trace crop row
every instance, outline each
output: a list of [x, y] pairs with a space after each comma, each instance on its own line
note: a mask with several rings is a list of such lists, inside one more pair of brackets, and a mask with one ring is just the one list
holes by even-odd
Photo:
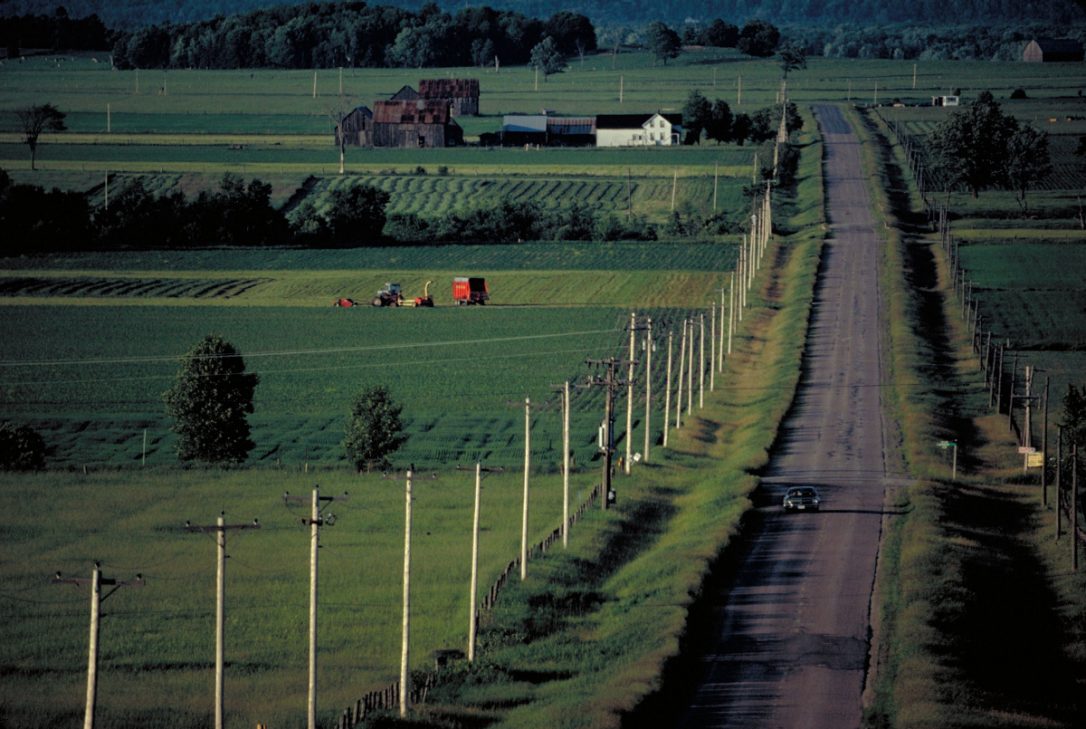
[[156, 297], [179, 298], [233, 298], [244, 294], [272, 280], [267, 278], [221, 279], [191, 279], [78, 277], [78, 278], [59, 277], [22, 277], [0, 278], [0, 296], [98, 297]]

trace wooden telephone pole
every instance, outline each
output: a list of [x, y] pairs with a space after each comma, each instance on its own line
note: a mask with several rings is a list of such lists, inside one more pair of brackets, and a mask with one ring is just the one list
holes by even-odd
[[[320, 496], [319, 487], [314, 485], [310, 500], [310, 517], [301, 519], [301, 523], [310, 527], [310, 581], [309, 626], [308, 692], [307, 707], [307, 729], [317, 729], [317, 614], [319, 530], [323, 526], [334, 526], [337, 517], [330, 513], [325, 516], [322, 512], [323, 508], [332, 502], [345, 500], [347, 496], [346, 492], [341, 496]], [[286, 504], [305, 504], [305, 497], [284, 493], [283, 499]]]
[[[101, 603], [123, 586], [141, 587], [145, 585], [141, 574], [137, 574], [135, 580], [125, 581], [102, 577], [100, 563], [94, 562], [91, 578], [67, 578], [57, 571], [51, 583], [56, 584], [91, 585], [89, 641], [85, 711], [83, 729], [93, 729], [96, 709], [98, 662], [99, 652], [100, 608]], [[102, 587], [114, 587], [103, 596], [101, 591]]]
[[586, 360], [587, 365], [605, 368], [605, 375], [596, 374], [589, 381], [587, 385], [605, 387], [605, 408], [600, 445], [603, 456], [603, 473], [601, 483], [601, 508], [605, 510], [615, 503], [617, 496], [614, 490], [612, 480], [612, 463], [614, 451], [614, 402], [617, 389], [627, 383], [616, 379], [616, 369], [620, 364], [619, 360], [612, 358], [597, 360]]
[[226, 556], [226, 534], [229, 529], [260, 529], [257, 518], [250, 523], [226, 525], [225, 520], [225, 512], [221, 512], [215, 525], [199, 526], [186, 522], [185, 529], [190, 532], [215, 534], [217, 547], [216, 572], [216, 626], [215, 631], [216, 641], [215, 654], [214, 725], [215, 729], [223, 729], [224, 703], [224, 646], [225, 624], [225, 580]]

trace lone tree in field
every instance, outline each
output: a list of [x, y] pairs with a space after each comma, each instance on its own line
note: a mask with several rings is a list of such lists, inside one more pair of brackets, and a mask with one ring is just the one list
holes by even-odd
[[67, 128], [64, 123], [66, 115], [50, 103], [17, 110], [16, 114], [19, 120], [24, 142], [28, 145], [31, 155], [31, 169], [36, 170], [36, 152], [40, 135], [45, 131], [63, 131]]
[[260, 379], [256, 374], [246, 372], [243, 358], [235, 347], [217, 335], [208, 335], [184, 356], [181, 368], [172, 387], [163, 394], [167, 410], [175, 421], [172, 429], [178, 434], [177, 454], [182, 462], [196, 461], [211, 464], [237, 464], [244, 461], [253, 447], [247, 415], [253, 412], [254, 390]]
[[353, 403], [343, 443], [349, 459], [359, 472], [390, 468], [389, 457], [405, 443], [408, 437], [404, 432], [401, 418], [402, 406], [395, 404], [385, 386], [374, 386], [360, 393]]
[[551, 36], [547, 36], [532, 48], [530, 55], [529, 65], [543, 74], [544, 82], [548, 76], [562, 71], [566, 65], [565, 58], [556, 41]]
[[793, 43], [789, 43], [782, 46], [778, 49], [779, 61], [783, 77], [787, 78], [790, 71], [804, 69], [807, 67], [807, 62], [805, 50], [799, 44]]
[[1006, 164], [1010, 139], [1017, 129], [1017, 123], [1014, 117], [1004, 115], [991, 93], [984, 91], [968, 108], [954, 113], [932, 131], [930, 142], [937, 168], [942, 172], [948, 195], [955, 186], [965, 186], [976, 199], [981, 190], [996, 186], [1006, 180]]

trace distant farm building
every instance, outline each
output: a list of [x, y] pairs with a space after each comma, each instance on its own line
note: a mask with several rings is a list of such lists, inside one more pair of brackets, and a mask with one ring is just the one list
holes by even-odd
[[480, 92], [478, 79], [424, 79], [419, 81], [419, 97], [428, 101], [439, 101], [443, 100], [449, 102], [453, 116], [473, 116], [479, 114], [479, 104]]
[[373, 146], [373, 113], [367, 106], [359, 106], [344, 116], [336, 130], [336, 145], [341, 144], [340, 133], [344, 137], [343, 144], [350, 146]]
[[597, 147], [639, 146], [668, 146], [680, 144], [682, 129], [682, 114], [654, 114], [616, 114], [598, 115], [595, 120]]
[[956, 95], [945, 95], [941, 96], [932, 96], [931, 106], [947, 106], [947, 107], [960, 105], [960, 97]]
[[1023, 62], [1081, 62], [1085, 59], [1083, 46], [1078, 40], [1066, 39], [1038, 38], [1029, 42], [1023, 51]]
[[393, 101], [414, 101], [419, 99], [420, 97], [419, 93], [412, 87], [408, 85], [404, 85], [389, 99]]
[[506, 146], [538, 145], [543, 146], [593, 146], [595, 142], [595, 117], [560, 117], [547, 114], [519, 115], [505, 115], [503, 121], [501, 143]]
[[373, 147], [424, 148], [457, 146], [463, 144], [463, 130], [451, 117], [449, 104], [442, 101], [428, 101], [420, 99], [416, 101], [379, 101], [375, 103], [373, 122]]

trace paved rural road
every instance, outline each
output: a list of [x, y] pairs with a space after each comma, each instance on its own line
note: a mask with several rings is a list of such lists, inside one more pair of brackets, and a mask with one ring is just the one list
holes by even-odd
[[[832, 236], [818, 281], [801, 383], [762, 487], [770, 499], [761, 528], [753, 535], [727, 592], [720, 595], [718, 641], [705, 656], [705, 674], [679, 725], [683, 727], [753, 727], [833, 729], [858, 728], [869, 643], [869, 613], [881, 527], [885, 471], [880, 395], [878, 239], [857, 139], [838, 108], [822, 105], [814, 109], [826, 144], [825, 179]], [[780, 514], [778, 505], [786, 485], [815, 484], [824, 498], [822, 513]]]

